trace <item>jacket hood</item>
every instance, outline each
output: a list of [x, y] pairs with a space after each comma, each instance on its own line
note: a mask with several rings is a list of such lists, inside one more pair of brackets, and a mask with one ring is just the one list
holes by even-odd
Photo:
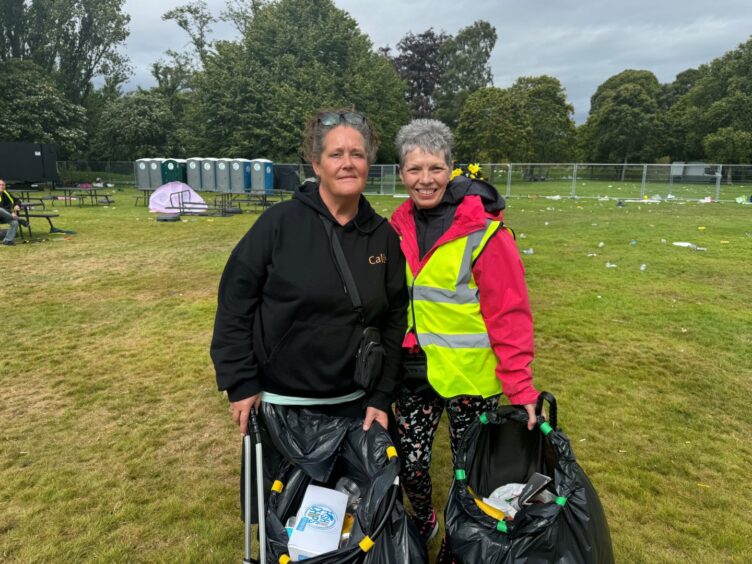
[[[293, 193], [293, 199], [298, 201], [311, 208], [321, 215], [333, 222], [335, 225], [339, 225], [321, 198], [319, 191], [319, 183], [312, 181], [306, 181]], [[358, 205], [358, 211], [355, 218], [343, 227], [346, 231], [356, 229], [360, 232], [366, 234], [370, 233], [376, 230], [385, 219], [377, 214], [375, 212], [366, 198], [361, 194]]]
[[444, 196], [443, 201], [454, 204], [458, 204], [468, 195], [476, 195], [480, 197], [486, 212], [495, 215], [505, 209], [505, 200], [494, 186], [485, 180], [471, 179], [463, 175], [461, 175], [450, 181]]
[[[450, 182], [439, 206], [447, 206], [456, 208], [453, 224], [449, 231], [450, 237], [462, 236], [468, 232], [483, 226], [488, 218], [502, 222], [502, 212], [505, 208], [505, 201], [493, 185], [485, 181], [460, 176]], [[391, 222], [398, 234], [403, 235], [415, 231], [415, 217], [416, 209], [410, 198], [398, 207], [392, 215]]]

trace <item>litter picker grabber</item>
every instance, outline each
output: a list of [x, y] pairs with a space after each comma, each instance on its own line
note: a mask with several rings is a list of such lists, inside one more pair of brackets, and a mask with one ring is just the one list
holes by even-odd
[[[264, 503], [263, 470], [263, 456], [260, 432], [256, 411], [252, 408], [249, 415], [249, 420], [243, 440], [243, 452], [244, 470], [243, 474], [244, 492], [244, 521], [245, 549], [244, 564], [264, 564], [266, 560], [266, 533]], [[252, 485], [251, 481], [252, 445], [255, 445], [257, 506], [259, 539], [259, 560], [251, 559], [251, 521]]]

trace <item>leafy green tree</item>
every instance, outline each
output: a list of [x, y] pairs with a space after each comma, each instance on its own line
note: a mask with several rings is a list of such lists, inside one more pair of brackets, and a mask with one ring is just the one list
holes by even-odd
[[436, 92], [436, 109], [435, 116], [451, 127], [456, 126], [465, 102], [472, 93], [480, 89], [491, 85], [493, 81], [489, 60], [497, 39], [496, 29], [485, 21], [480, 20], [467, 27], [460, 30], [457, 35], [443, 42], [441, 56], [447, 63]]
[[648, 71], [627, 70], [610, 78], [600, 85], [591, 99], [591, 107], [586, 128], [579, 140], [586, 143], [585, 152], [588, 159], [595, 162], [620, 162], [652, 160], [656, 155], [649, 153], [658, 145], [654, 140], [659, 131], [658, 123], [660, 85], [654, 75]]
[[0, 3], [0, 61], [4, 61], [12, 58], [22, 58], [25, 53], [25, 47], [24, 38], [26, 30], [26, 9], [24, 0], [2, 0]]
[[402, 38], [397, 45], [399, 53], [392, 60], [400, 76], [406, 83], [408, 87], [406, 97], [413, 118], [427, 118], [432, 117], [436, 105], [434, 94], [446, 69], [446, 59], [443, 45], [450, 37], [442, 31], [438, 33], [431, 28], [418, 35], [409, 33]]
[[253, 16], [259, 8], [271, 0], [228, 0], [224, 9], [220, 15], [220, 20], [232, 23], [242, 37], [248, 33], [248, 28], [253, 18]]
[[86, 143], [86, 133], [83, 127], [85, 120], [85, 109], [67, 100], [42, 69], [30, 61], [13, 59], [0, 63], [0, 84], [6, 85], [0, 91], [0, 139], [7, 141], [23, 141], [43, 143], [54, 143], [57, 147], [59, 157], [66, 158], [75, 152]]
[[173, 148], [169, 147], [170, 133], [174, 120], [167, 100], [159, 92], [140, 90], [116, 98], [106, 106], [99, 123], [99, 128], [93, 142], [93, 151], [101, 160], [125, 161], [145, 157], [168, 154], [174, 157]]
[[730, 127], [721, 128], [705, 137], [703, 141], [706, 157], [713, 162], [733, 164], [746, 164], [752, 162], [752, 131], [740, 131]]
[[298, 160], [303, 127], [306, 120], [316, 109], [329, 106], [350, 106], [365, 112], [371, 119], [384, 140], [378, 157], [392, 163], [396, 157], [392, 142], [397, 130], [409, 117], [409, 110], [404, 98], [405, 86], [388, 60], [372, 50], [372, 43], [358, 28], [356, 22], [345, 12], [336, 8], [331, 0], [280, 0], [259, 7], [248, 27], [242, 43], [218, 42], [207, 58], [204, 70], [196, 76], [195, 87], [196, 100], [189, 112], [205, 125], [197, 134], [202, 152], [225, 156], [267, 157], [276, 160]]
[[500, 89], [493, 86], [478, 90], [469, 96], [463, 108], [456, 131], [456, 159], [460, 162], [477, 162], [488, 163], [511, 162], [529, 162], [533, 152], [533, 128], [530, 114], [527, 109], [525, 97], [510, 89]]
[[209, 38], [211, 31], [211, 25], [217, 21], [212, 15], [208, 8], [207, 3], [203, 0], [193, 0], [187, 4], [176, 7], [163, 14], [162, 19], [166, 21], [175, 21], [179, 27], [187, 33], [190, 39], [192, 45], [202, 64], [205, 64], [208, 55], [212, 48], [212, 42]]
[[166, 53], [170, 60], [159, 60], [152, 64], [151, 74], [157, 82], [155, 90], [164, 96], [170, 104], [171, 111], [178, 116], [182, 113], [186, 98], [191, 89], [193, 76], [197, 70], [194, 65], [193, 60], [189, 55], [169, 50]]
[[537, 163], [565, 162], [571, 160], [574, 156], [575, 139], [574, 108], [567, 100], [565, 91], [558, 79], [546, 75], [537, 77], [519, 77], [512, 88], [512, 94], [524, 97], [526, 109], [529, 115], [532, 129], [531, 141], [532, 145], [532, 160]]
[[633, 85], [639, 87], [646, 95], [657, 100], [661, 89], [659, 82], [652, 72], [645, 70], [636, 70], [628, 69], [613, 76], [608, 79], [598, 87], [595, 93], [591, 98], [591, 102], [590, 113], [596, 113], [604, 103], [608, 103], [612, 97], [613, 93], [623, 86], [628, 85]]
[[25, 8], [23, 35], [22, 57], [31, 59], [57, 80], [59, 87], [72, 102], [81, 103], [93, 90], [92, 79], [99, 77], [121, 80], [130, 73], [126, 58], [118, 52], [128, 36], [127, 27], [131, 17], [121, 11], [125, 0], [32, 0]]
[[659, 97], [661, 110], [668, 111], [683, 96], [689, 92], [703, 75], [701, 69], [688, 69], [677, 74], [675, 79], [672, 83], [661, 85], [661, 92]]
[[[670, 156], [680, 160], [692, 160], [710, 158], [721, 154], [732, 156], [737, 153], [729, 139], [736, 139], [738, 133], [752, 131], [752, 53], [752, 37], [736, 49], [725, 54], [704, 65], [680, 74], [672, 86], [677, 95], [667, 113], [668, 128], [671, 134]], [[720, 135], [712, 135], [722, 130]]]

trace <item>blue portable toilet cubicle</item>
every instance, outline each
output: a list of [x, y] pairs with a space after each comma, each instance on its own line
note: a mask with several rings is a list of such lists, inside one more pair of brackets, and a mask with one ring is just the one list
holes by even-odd
[[136, 183], [136, 187], [140, 189], [148, 189], [151, 187], [149, 170], [149, 163], [152, 159], [144, 158], [135, 160], [134, 165], [134, 175]]
[[202, 190], [207, 191], [217, 191], [216, 180], [216, 166], [217, 158], [203, 158], [201, 161], [201, 182]]
[[219, 158], [216, 162], [215, 170], [216, 186], [218, 192], [225, 193], [230, 193], [230, 174], [231, 170], [230, 165], [232, 159], [226, 158]]
[[202, 190], [201, 175], [201, 162], [203, 159], [199, 157], [188, 158], [186, 162], [186, 183], [192, 188], [197, 191]]
[[251, 161], [248, 159], [232, 159], [230, 165], [230, 184], [231, 192], [236, 193], [246, 193], [251, 191]]
[[273, 191], [273, 162], [267, 159], [253, 159], [251, 162], [251, 191], [257, 192], [260, 191]]
[[162, 162], [166, 159], [162, 158], [153, 158], [149, 160], [149, 168], [150, 188], [155, 189], [159, 187], [164, 184], [162, 176]]

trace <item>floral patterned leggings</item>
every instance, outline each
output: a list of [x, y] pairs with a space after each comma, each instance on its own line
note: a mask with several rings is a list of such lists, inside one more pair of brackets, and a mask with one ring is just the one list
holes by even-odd
[[481, 413], [495, 409], [498, 404], [498, 396], [485, 399], [477, 396], [462, 396], [448, 400], [432, 392], [416, 394], [403, 387], [397, 396], [395, 412], [403, 460], [400, 478], [405, 492], [411, 503], [417, 519], [426, 520], [430, 518], [432, 507], [432, 484], [429, 472], [431, 462], [433, 441], [443, 410], [447, 409], [453, 465], [460, 441], [464, 432]]

